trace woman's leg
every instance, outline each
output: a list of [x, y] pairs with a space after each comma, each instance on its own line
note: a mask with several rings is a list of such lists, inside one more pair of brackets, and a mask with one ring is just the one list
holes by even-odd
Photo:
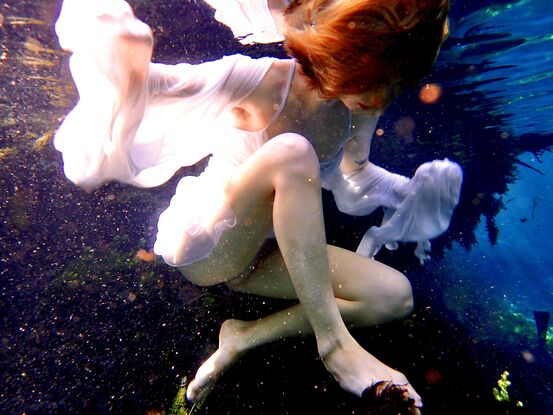
[[[328, 245], [328, 254], [332, 283], [339, 309], [344, 320], [352, 327], [362, 327], [380, 324], [406, 316], [412, 309], [412, 296], [410, 284], [402, 274], [387, 266], [349, 251]], [[301, 335], [312, 334], [313, 331], [301, 303], [256, 321], [227, 320], [221, 328], [219, 349], [200, 367], [193, 382], [189, 385], [189, 398], [193, 400], [203, 398], [213, 387], [222, 374], [241, 356], [253, 348], [279, 339]], [[237, 285], [232, 284], [231, 288], [243, 292], [270, 297], [292, 299], [297, 298], [283, 259], [277, 249], [256, 267], [249, 278]], [[389, 368], [388, 377], [384, 380], [391, 380], [397, 384], [408, 384], [407, 379], [400, 373]], [[370, 376], [363, 379], [365, 387], [372, 383], [383, 379]], [[406, 387], [412, 397], [420, 402], [420, 398], [410, 385]], [[385, 366], [371, 356], [377, 366]]]
[[244, 163], [230, 181], [227, 191], [230, 203], [238, 219], [238, 225], [223, 234], [224, 238], [211, 255], [205, 259], [182, 269], [186, 277], [193, 282], [206, 285], [228, 281], [245, 269], [255, 256], [271, 227], [271, 219], [283, 260], [304, 315], [315, 335], [319, 352], [329, 370], [345, 389], [358, 395], [374, 381], [391, 380], [395, 383], [405, 383], [404, 377], [396, 381], [396, 373], [369, 354], [353, 339], [342, 319], [332, 288], [324, 231], [318, 161], [311, 144], [304, 138], [296, 134], [284, 134], [270, 140]]
[[349, 337], [335, 302], [329, 276], [324, 229], [318, 161], [311, 144], [304, 138], [296, 134], [284, 134], [269, 141], [242, 165], [229, 184], [227, 191], [230, 203], [239, 221], [240, 225], [224, 233], [224, 239], [209, 257], [200, 262], [187, 267], [183, 272], [191, 281], [201, 283], [206, 280], [206, 270], [210, 276], [208, 283], [224, 282], [239, 274], [249, 263], [259, 249], [272, 225], [282, 254], [298, 297], [305, 307], [307, 317], [313, 326], [320, 352], [323, 356], [335, 347], [339, 337]]

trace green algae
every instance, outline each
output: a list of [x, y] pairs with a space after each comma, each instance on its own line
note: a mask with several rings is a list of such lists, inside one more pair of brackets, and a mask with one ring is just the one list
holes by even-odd
[[203, 402], [195, 404], [190, 406], [186, 398], [187, 382], [187, 378], [184, 378], [181, 382], [180, 386], [169, 410], [165, 415], [190, 415], [195, 414], [200, 415], [202, 407]]
[[[508, 371], [504, 371], [500, 376], [497, 382], [497, 387], [492, 388], [492, 392], [495, 399], [500, 402], [512, 402], [511, 397], [509, 394], [509, 388], [512, 383], [508, 378], [510, 374]], [[514, 402], [517, 407], [522, 407], [525, 405], [520, 401], [516, 400]]]
[[[478, 305], [474, 293], [480, 292], [475, 284], [467, 280], [463, 280], [461, 284], [444, 287], [444, 300], [446, 305], [457, 317], [460, 322], [470, 327], [471, 332], [475, 339], [494, 343], [499, 341], [506, 344], [516, 344], [531, 348], [538, 343], [535, 321], [532, 316], [522, 312], [515, 305], [504, 299], [489, 295], [485, 304]], [[546, 343], [545, 352], [553, 355], [553, 331], [550, 327], [546, 335]]]

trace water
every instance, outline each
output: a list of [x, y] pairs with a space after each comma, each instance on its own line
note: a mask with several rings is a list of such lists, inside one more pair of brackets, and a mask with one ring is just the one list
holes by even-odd
[[[424, 81], [441, 84], [444, 96], [436, 105], [421, 105], [416, 90], [406, 92], [387, 112], [380, 125], [385, 134], [373, 143], [373, 161], [407, 175], [422, 161], [447, 156], [461, 163], [465, 171], [463, 194], [449, 231], [433, 243], [433, 260], [422, 268], [413, 257], [409, 243], [396, 252], [381, 252], [379, 259], [404, 271], [414, 285], [416, 313], [405, 321], [355, 333], [362, 343], [383, 360], [403, 370], [424, 397], [426, 414], [552, 414], [552, 343], [538, 349], [533, 314], [535, 310], [553, 311], [551, 192], [553, 80], [553, 5], [549, 0], [480, 2], [453, 2], [450, 34], [434, 71]], [[219, 323], [231, 316], [251, 319], [283, 307], [284, 303], [235, 295], [220, 287], [205, 289], [187, 284], [174, 269], [134, 256], [141, 249], [150, 249], [155, 221], [175, 189], [175, 180], [155, 190], [140, 190], [112, 184], [90, 194], [73, 187], [61, 174], [61, 162], [49, 139], [77, 97], [51, 27], [59, 7], [58, 1], [8, 1], [0, 4], [0, 336], [0, 414], [106, 413], [151, 415], [169, 409], [181, 383], [216, 346]], [[308, 338], [277, 343], [252, 352], [229, 372], [199, 413], [245, 414], [363, 413], [357, 401], [341, 391], [317, 361], [314, 342]], [[276, 46], [240, 47], [227, 30], [212, 22], [209, 10], [198, 1], [142, 2], [132, 2], [139, 16], [155, 28], [157, 42], [155, 58], [166, 62], [211, 60], [227, 53], [283, 56]], [[353, 249], [365, 228], [379, 217], [351, 218], [336, 212], [329, 194], [324, 194], [330, 241]], [[497, 401], [492, 392], [504, 370], [510, 371], [509, 401]], [[415, 123], [412, 141], [394, 134], [394, 126], [403, 116]]]

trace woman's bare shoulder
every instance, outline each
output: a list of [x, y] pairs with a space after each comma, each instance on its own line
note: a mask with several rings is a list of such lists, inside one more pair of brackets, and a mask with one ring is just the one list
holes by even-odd
[[232, 110], [235, 117], [235, 127], [248, 131], [258, 131], [266, 127], [278, 110], [282, 100], [285, 87], [291, 62], [290, 60], [275, 60], [258, 86], [243, 100]]

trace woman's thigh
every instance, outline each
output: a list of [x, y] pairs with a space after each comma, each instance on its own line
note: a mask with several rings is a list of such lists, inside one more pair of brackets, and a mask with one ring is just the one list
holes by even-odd
[[229, 180], [226, 189], [228, 201], [237, 219], [237, 223], [234, 227], [224, 231], [218, 244], [208, 257], [180, 269], [187, 279], [199, 285], [211, 285], [231, 280], [241, 274], [252, 262], [272, 230], [273, 222], [274, 181], [292, 160], [299, 164], [306, 162], [305, 158], [312, 162], [318, 163], [314, 151], [305, 148], [307, 141], [297, 134], [286, 134], [268, 141], [241, 165]]

